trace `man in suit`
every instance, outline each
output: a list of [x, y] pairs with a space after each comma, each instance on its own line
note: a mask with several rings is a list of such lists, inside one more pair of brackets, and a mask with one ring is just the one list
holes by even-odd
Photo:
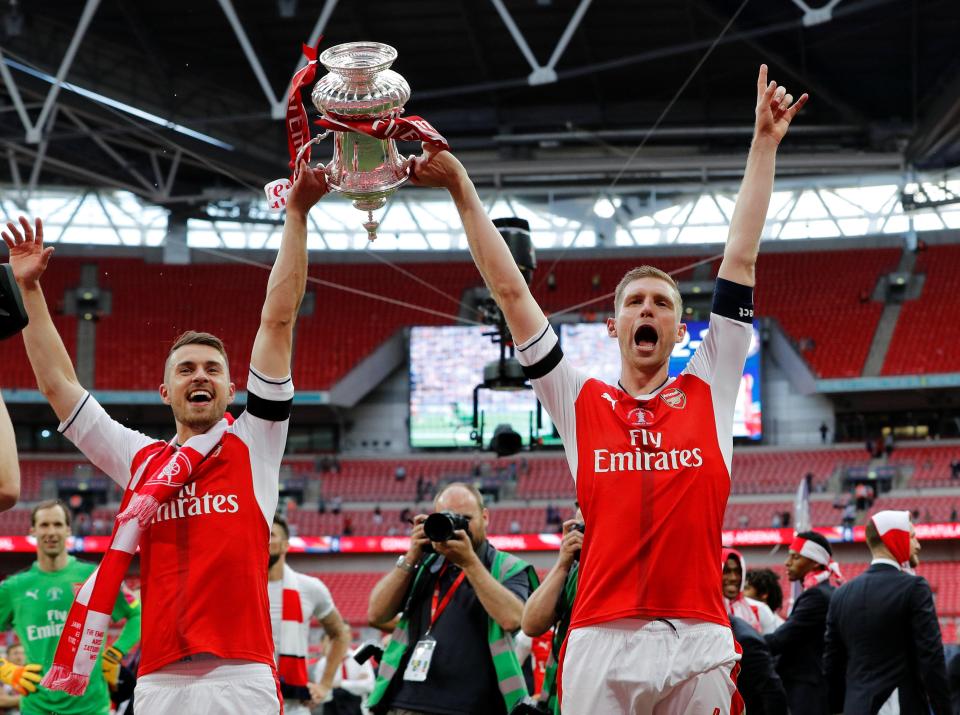
[[796, 535], [790, 546], [785, 566], [790, 581], [802, 583], [804, 591], [797, 597], [787, 621], [765, 638], [772, 654], [779, 657], [777, 669], [785, 687], [791, 713], [807, 715], [828, 715], [826, 683], [822, 667], [823, 646], [827, 612], [834, 587], [831, 577], [838, 581], [842, 578], [832, 556], [832, 549], [824, 536], [814, 532], [803, 532]]
[[949, 715], [951, 709], [941, 636], [931, 590], [926, 580], [912, 573], [919, 562], [920, 547], [907, 511], [883, 511], [877, 513], [866, 525], [866, 541], [874, 559], [868, 570], [835, 593], [829, 607], [824, 658], [832, 710], [850, 715], [875, 715], [888, 700], [899, 703], [899, 715]]
[[736, 685], [749, 715], [788, 715], [787, 699], [783, 684], [774, 667], [773, 660], [764, 638], [746, 620], [730, 615], [730, 621], [735, 640], [741, 645], [742, 655], [739, 665], [740, 670]]

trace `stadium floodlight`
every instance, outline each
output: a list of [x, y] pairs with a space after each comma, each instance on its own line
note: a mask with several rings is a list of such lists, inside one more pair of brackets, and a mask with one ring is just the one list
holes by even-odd
[[913, 212], [948, 205], [960, 203], [960, 197], [948, 188], [946, 180], [937, 184], [927, 183], [920, 183], [912, 187], [908, 186], [901, 192], [901, 204], [904, 212]]
[[615, 215], [617, 207], [619, 206], [620, 200], [615, 198], [613, 202], [608, 197], [600, 197], [595, 203], [593, 207], [594, 214], [603, 219], [610, 219]]

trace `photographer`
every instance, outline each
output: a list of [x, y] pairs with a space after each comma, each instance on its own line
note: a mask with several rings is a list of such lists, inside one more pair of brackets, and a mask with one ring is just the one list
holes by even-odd
[[414, 518], [410, 550], [398, 559], [397, 566], [380, 580], [371, 593], [367, 620], [382, 624], [403, 611], [384, 654], [368, 706], [374, 713], [440, 713], [459, 715], [506, 713], [528, 693], [514, 651], [512, 634], [520, 627], [523, 605], [538, 582], [534, 569], [518, 558], [494, 548], [485, 538], [489, 516], [480, 493], [473, 487], [459, 482], [450, 484], [436, 496], [434, 516], [418, 515]]
[[578, 508], [574, 518], [563, 523], [563, 536], [557, 561], [541, 585], [532, 595], [525, 605], [522, 620], [523, 632], [532, 637], [539, 636], [555, 626], [552, 642], [551, 653], [539, 701], [547, 706], [547, 711], [558, 715], [560, 711], [557, 695], [557, 674], [560, 652], [567, 633], [578, 583], [579, 561], [584, 535], [583, 516]]

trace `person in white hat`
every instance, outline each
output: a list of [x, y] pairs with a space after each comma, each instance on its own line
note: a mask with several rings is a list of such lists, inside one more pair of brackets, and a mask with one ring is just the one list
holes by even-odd
[[832, 712], [843, 712], [847, 715], [871, 715], [891, 713], [902, 715], [949, 715], [951, 708], [941, 635], [930, 586], [925, 579], [912, 573], [919, 563], [920, 547], [908, 511], [880, 511], [866, 524], [866, 540], [873, 557], [870, 567], [862, 574], [837, 590], [832, 597], [828, 612], [824, 659]]

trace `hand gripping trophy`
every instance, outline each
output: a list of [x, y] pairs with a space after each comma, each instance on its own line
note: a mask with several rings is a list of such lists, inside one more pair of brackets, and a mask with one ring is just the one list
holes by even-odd
[[[422, 141], [444, 149], [449, 149], [447, 142], [426, 120], [416, 116], [402, 117], [404, 105], [410, 98], [410, 87], [403, 77], [389, 68], [397, 57], [396, 49], [385, 44], [373, 42], [351, 42], [328, 48], [317, 58], [317, 49], [304, 46], [303, 51], [309, 62], [293, 76], [287, 107], [287, 127], [291, 166], [295, 177], [301, 159], [310, 160], [310, 147], [332, 134], [334, 143], [333, 155], [326, 167], [329, 187], [351, 199], [354, 207], [367, 213], [367, 220], [363, 225], [372, 241], [379, 225], [372, 212], [383, 207], [388, 197], [409, 179], [410, 158], [403, 158], [397, 151], [395, 141]], [[315, 123], [325, 131], [310, 139], [308, 120], [300, 98], [300, 88], [313, 81], [318, 60], [328, 71], [313, 87], [311, 98], [321, 116]], [[264, 186], [271, 209], [281, 210], [293, 181], [282, 179]]]

